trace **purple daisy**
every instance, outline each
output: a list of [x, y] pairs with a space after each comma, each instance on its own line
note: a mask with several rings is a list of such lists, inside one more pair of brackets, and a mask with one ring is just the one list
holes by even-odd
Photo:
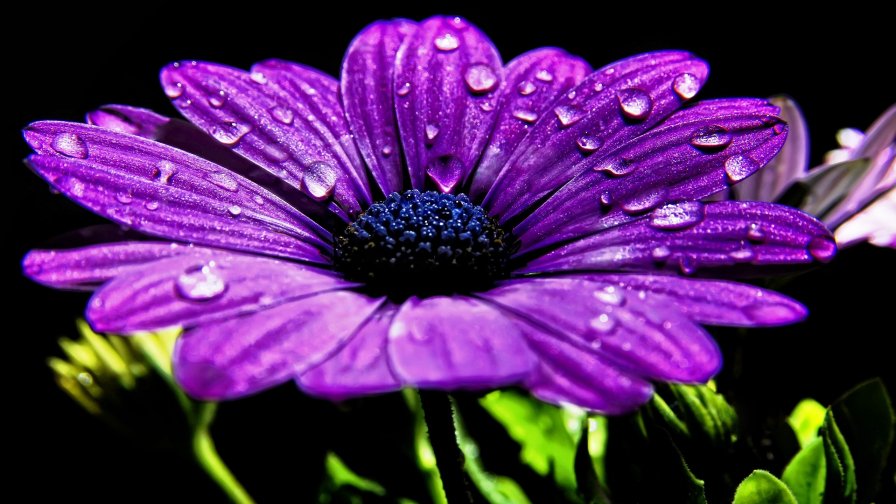
[[24, 133], [35, 152], [26, 162], [60, 193], [148, 239], [61, 250], [33, 250], [23, 261], [27, 276], [57, 288], [97, 288], [85, 314], [96, 331], [122, 333], [182, 326], [173, 362], [177, 380], [190, 395], [208, 400], [245, 396], [292, 379], [307, 393], [336, 399], [413, 387], [449, 390], [521, 385], [543, 400], [612, 413], [628, 411], [648, 400], [652, 381], [705, 382], [720, 369], [718, 346], [700, 325], [775, 326], [801, 320], [806, 309], [787, 297], [751, 285], [704, 278], [754, 275], [831, 258], [836, 248], [831, 235], [819, 221], [791, 208], [760, 202], [700, 202], [704, 198], [748, 177], [776, 155], [788, 131], [775, 106], [760, 99], [721, 99], [682, 106], [694, 97], [707, 78], [708, 65], [688, 52], [645, 53], [593, 71], [585, 61], [552, 47], [533, 50], [504, 64], [486, 35], [460, 18], [436, 17], [417, 23], [401, 20], [373, 23], [350, 44], [339, 80], [293, 62], [265, 61], [246, 71], [206, 62], [176, 62], [161, 71], [162, 88], [190, 123], [115, 104], [88, 114], [88, 123], [37, 122]]

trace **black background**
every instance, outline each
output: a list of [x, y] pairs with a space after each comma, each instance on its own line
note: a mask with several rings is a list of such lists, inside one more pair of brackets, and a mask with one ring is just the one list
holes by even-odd
[[[172, 4], [131, 4], [102, 12], [45, 10], [26, 12], [13, 22], [29, 34], [6, 42], [7, 69], [4, 114], [4, 217], [14, 236], [4, 241], [4, 284], [11, 303], [5, 310], [3, 352], [5, 394], [2, 417], [14, 424], [4, 437], [4, 460], [13, 464], [12, 484], [34, 499], [68, 496], [70, 500], [104, 502], [213, 499], [218, 495], [189, 460], [110, 431], [77, 407], [55, 387], [44, 358], [58, 353], [56, 337], [75, 334], [73, 321], [82, 311], [87, 295], [53, 291], [23, 280], [18, 265], [24, 253], [58, 235], [101, 220], [62, 197], [50, 194], [46, 185], [20, 163], [28, 152], [19, 130], [31, 121], [52, 118], [81, 121], [84, 113], [106, 103], [131, 104], [175, 114], [157, 83], [157, 71], [167, 62], [180, 59], [206, 59], [246, 68], [255, 61], [275, 57], [300, 61], [335, 75], [348, 42], [358, 30], [375, 19], [399, 16], [419, 19], [438, 12], [464, 15], [490, 35], [506, 60], [533, 47], [560, 46], [589, 60], [596, 67], [640, 51], [669, 48], [690, 49], [709, 61], [713, 71], [702, 97], [792, 95], [803, 107], [811, 128], [814, 165], [835, 144], [834, 133], [843, 126], [865, 128], [895, 99], [891, 33], [883, 29], [884, 17], [854, 2], [841, 5], [837, 11], [785, 12], [770, 2], [724, 11], [711, 2], [683, 2], [659, 13], [633, 0], [616, 6], [574, 6], [561, 2], [541, 2], [538, 7], [503, 10], [451, 6], [420, 8], [330, 6], [330, 13], [289, 14], [255, 1], [235, 9], [223, 6], [194, 9]], [[863, 378], [887, 373], [893, 359], [888, 344], [893, 337], [893, 266], [896, 252], [861, 246], [841, 254], [831, 266], [793, 282], [786, 290], [813, 309], [813, 318], [793, 332], [780, 330], [752, 331], [742, 354], [744, 374], [730, 381], [732, 392], [770, 411], [787, 410], [802, 396], [830, 401]], [[253, 491], [267, 485], [302, 488], [303, 468], [295, 461], [302, 450], [320, 448], [312, 438], [326, 418], [309, 418], [310, 402], [288, 387], [237, 404], [224, 404], [220, 420], [220, 447]], [[721, 332], [722, 347], [729, 349], [735, 336]], [[162, 422], [178, 423], [176, 415], [161, 415]]]

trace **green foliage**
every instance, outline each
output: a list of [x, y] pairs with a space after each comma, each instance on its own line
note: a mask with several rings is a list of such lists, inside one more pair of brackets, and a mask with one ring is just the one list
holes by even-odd
[[782, 479], [791, 491], [799, 504], [822, 504], [825, 493], [826, 479], [826, 465], [824, 441], [817, 437], [806, 444], [785, 468]]
[[816, 401], [812, 399], [803, 399], [795, 408], [787, 419], [788, 424], [790, 425], [798, 439], [800, 446], [804, 447], [818, 436], [818, 431], [821, 427], [825, 419], [826, 408]]
[[734, 504], [798, 504], [794, 496], [783, 482], [768, 472], [761, 470], [756, 470], [740, 483], [736, 491], [734, 499]]

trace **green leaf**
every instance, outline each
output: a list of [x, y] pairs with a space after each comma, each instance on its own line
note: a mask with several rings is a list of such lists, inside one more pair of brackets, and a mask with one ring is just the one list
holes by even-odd
[[659, 420], [678, 442], [686, 439], [716, 447], [728, 447], [736, 440], [737, 426], [737, 417], [735, 412], [722, 395], [718, 393], [709, 385], [686, 385], [672, 384], [659, 387], [651, 401], [649, 410], [655, 419]]
[[804, 446], [790, 462], [783, 472], [782, 479], [792, 492], [797, 501], [801, 504], [822, 504], [825, 492], [826, 474], [826, 466], [824, 444], [822, 438], [816, 438]]
[[567, 428], [566, 423], [569, 419], [562, 409], [536, 400], [514, 390], [501, 390], [489, 394], [480, 400], [480, 404], [496, 419], [504, 426], [508, 433], [521, 447], [520, 459], [539, 474], [544, 475], [553, 474], [554, 479], [559, 486], [572, 490], [576, 488], [575, 470], [574, 466], [577, 436], [573, 436]]
[[852, 504], [856, 502], [856, 481], [854, 460], [843, 436], [837, 425], [831, 410], [829, 409], [826, 414], [825, 421], [822, 427], [822, 435], [824, 442], [827, 476], [826, 494], [831, 502], [843, 502]]
[[894, 431], [896, 424], [893, 408], [884, 383], [878, 378], [864, 383], [855, 388], [833, 404], [832, 409], [851, 453], [855, 460], [857, 495], [859, 502], [870, 502], [875, 498], [882, 474], [894, 440]]
[[734, 498], [734, 504], [798, 504], [796, 499], [785, 484], [774, 476], [766, 471], [760, 470], [756, 470], [741, 482], [736, 491]]
[[353, 471], [335, 454], [331, 452], [328, 454], [325, 462], [328, 475], [336, 487], [345, 486], [351, 486], [364, 491], [379, 495], [385, 495], [385, 489], [376, 482], [358, 475]]
[[816, 401], [812, 399], [803, 399], [795, 408], [787, 419], [797, 438], [801, 447], [805, 447], [810, 442], [818, 436], [818, 429], [822, 426], [825, 416], [826, 408]]

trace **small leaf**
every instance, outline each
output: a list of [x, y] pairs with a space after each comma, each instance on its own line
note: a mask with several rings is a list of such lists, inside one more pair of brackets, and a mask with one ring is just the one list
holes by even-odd
[[358, 475], [353, 471], [334, 453], [330, 452], [327, 456], [325, 464], [328, 475], [336, 487], [349, 486], [381, 496], [386, 493], [383, 487], [376, 482]]
[[825, 492], [826, 470], [824, 443], [821, 438], [817, 437], [803, 447], [785, 468], [782, 477], [783, 482], [789, 487], [797, 501], [801, 504], [822, 504]]
[[785, 484], [774, 476], [766, 471], [760, 470], [756, 470], [740, 483], [736, 491], [734, 498], [734, 504], [798, 504], [796, 499]]
[[852, 504], [856, 502], [856, 481], [854, 460], [848, 447], [835, 421], [833, 414], [829, 408], [821, 431], [824, 442], [827, 475], [826, 496], [831, 497], [831, 502], [844, 502]]
[[832, 409], [855, 460], [856, 472], [856, 481], [859, 502], [869, 502], [875, 499], [882, 474], [894, 440], [894, 429], [896, 425], [893, 408], [884, 384], [879, 378], [864, 383], [847, 393], [833, 405]]
[[812, 399], [804, 399], [797, 405], [786, 420], [793, 430], [798, 440], [801, 447], [805, 447], [810, 442], [818, 436], [818, 430], [822, 425], [824, 421], [826, 408], [816, 401]]

